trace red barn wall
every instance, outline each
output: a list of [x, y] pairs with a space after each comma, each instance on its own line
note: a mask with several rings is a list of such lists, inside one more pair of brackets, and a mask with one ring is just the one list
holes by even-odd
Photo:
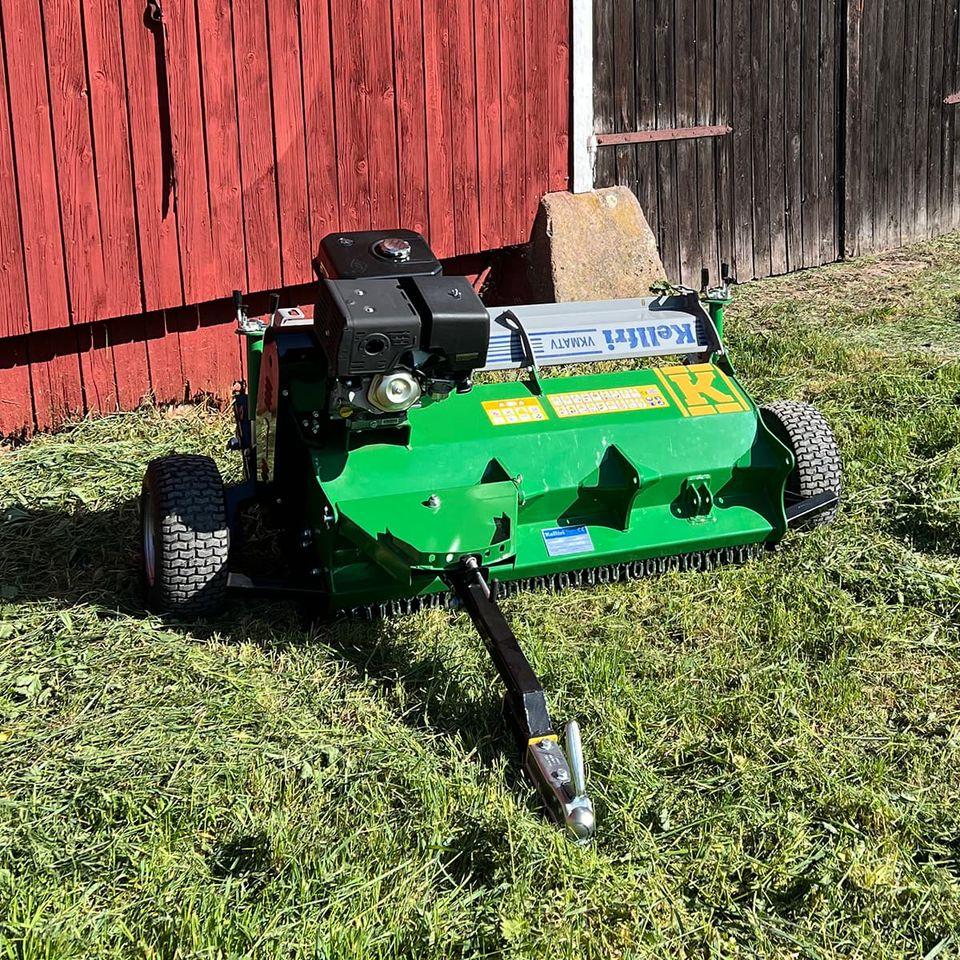
[[129, 408], [151, 393], [160, 402], [202, 392], [225, 394], [241, 370], [228, 296], [235, 287], [255, 293], [281, 289], [289, 303], [310, 300], [311, 260], [321, 237], [330, 231], [403, 226], [425, 232], [439, 256], [450, 257], [526, 242], [541, 194], [567, 187], [569, 118], [569, 8], [567, 0], [161, 0], [160, 23], [140, 0], [0, 0], [0, 434], [51, 427], [80, 412]]

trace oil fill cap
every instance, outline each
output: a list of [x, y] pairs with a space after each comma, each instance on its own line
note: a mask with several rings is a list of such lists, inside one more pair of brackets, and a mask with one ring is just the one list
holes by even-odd
[[402, 261], [409, 259], [411, 255], [411, 245], [407, 240], [400, 238], [386, 238], [378, 241], [373, 245], [373, 252], [378, 256], [387, 260]]

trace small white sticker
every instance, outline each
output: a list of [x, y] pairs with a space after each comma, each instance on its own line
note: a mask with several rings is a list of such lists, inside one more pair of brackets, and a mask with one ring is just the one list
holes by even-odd
[[550, 557], [556, 557], [581, 553], [592, 552], [594, 548], [590, 534], [586, 526], [579, 526], [575, 527], [559, 527], [544, 529], [542, 533], [547, 552]]

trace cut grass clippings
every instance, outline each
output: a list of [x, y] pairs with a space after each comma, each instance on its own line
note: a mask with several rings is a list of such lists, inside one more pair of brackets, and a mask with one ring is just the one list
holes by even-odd
[[954, 958], [960, 944], [960, 239], [954, 236], [878, 257], [743, 286], [728, 319], [729, 346], [741, 376], [758, 401], [788, 396], [817, 403], [834, 425], [846, 459], [846, 497], [835, 527], [789, 538], [781, 550], [744, 568], [512, 599], [504, 605], [561, 718], [577, 717], [583, 730], [600, 830], [592, 847], [577, 849], [545, 822], [531, 790], [518, 775], [498, 713], [501, 688], [467, 618], [436, 611], [374, 625], [348, 622], [309, 627], [292, 606], [245, 602], [205, 626], [167, 623], [142, 611], [138, 584], [137, 493], [146, 462], [170, 451], [210, 453], [233, 480], [240, 464], [224, 452], [229, 419], [200, 410], [174, 417], [152, 410], [88, 421], [0, 454], [0, 949], [10, 958], [135, 957], [544, 957]]

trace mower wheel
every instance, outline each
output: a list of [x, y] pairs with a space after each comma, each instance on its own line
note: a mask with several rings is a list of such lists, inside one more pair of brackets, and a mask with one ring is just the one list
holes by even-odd
[[[795, 467], [787, 479], [785, 497], [787, 505], [827, 492], [842, 493], [842, 462], [837, 441], [826, 419], [814, 406], [798, 401], [782, 400], [761, 406], [761, 415], [767, 428], [792, 451], [795, 461]], [[807, 529], [832, 522], [838, 512], [835, 507], [815, 515], [798, 525]]]
[[144, 566], [148, 604], [155, 611], [190, 618], [214, 614], [222, 605], [227, 585], [229, 538], [222, 479], [213, 460], [205, 456], [174, 455], [155, 459], [148, 465], [141, 491], [141, 524]]

